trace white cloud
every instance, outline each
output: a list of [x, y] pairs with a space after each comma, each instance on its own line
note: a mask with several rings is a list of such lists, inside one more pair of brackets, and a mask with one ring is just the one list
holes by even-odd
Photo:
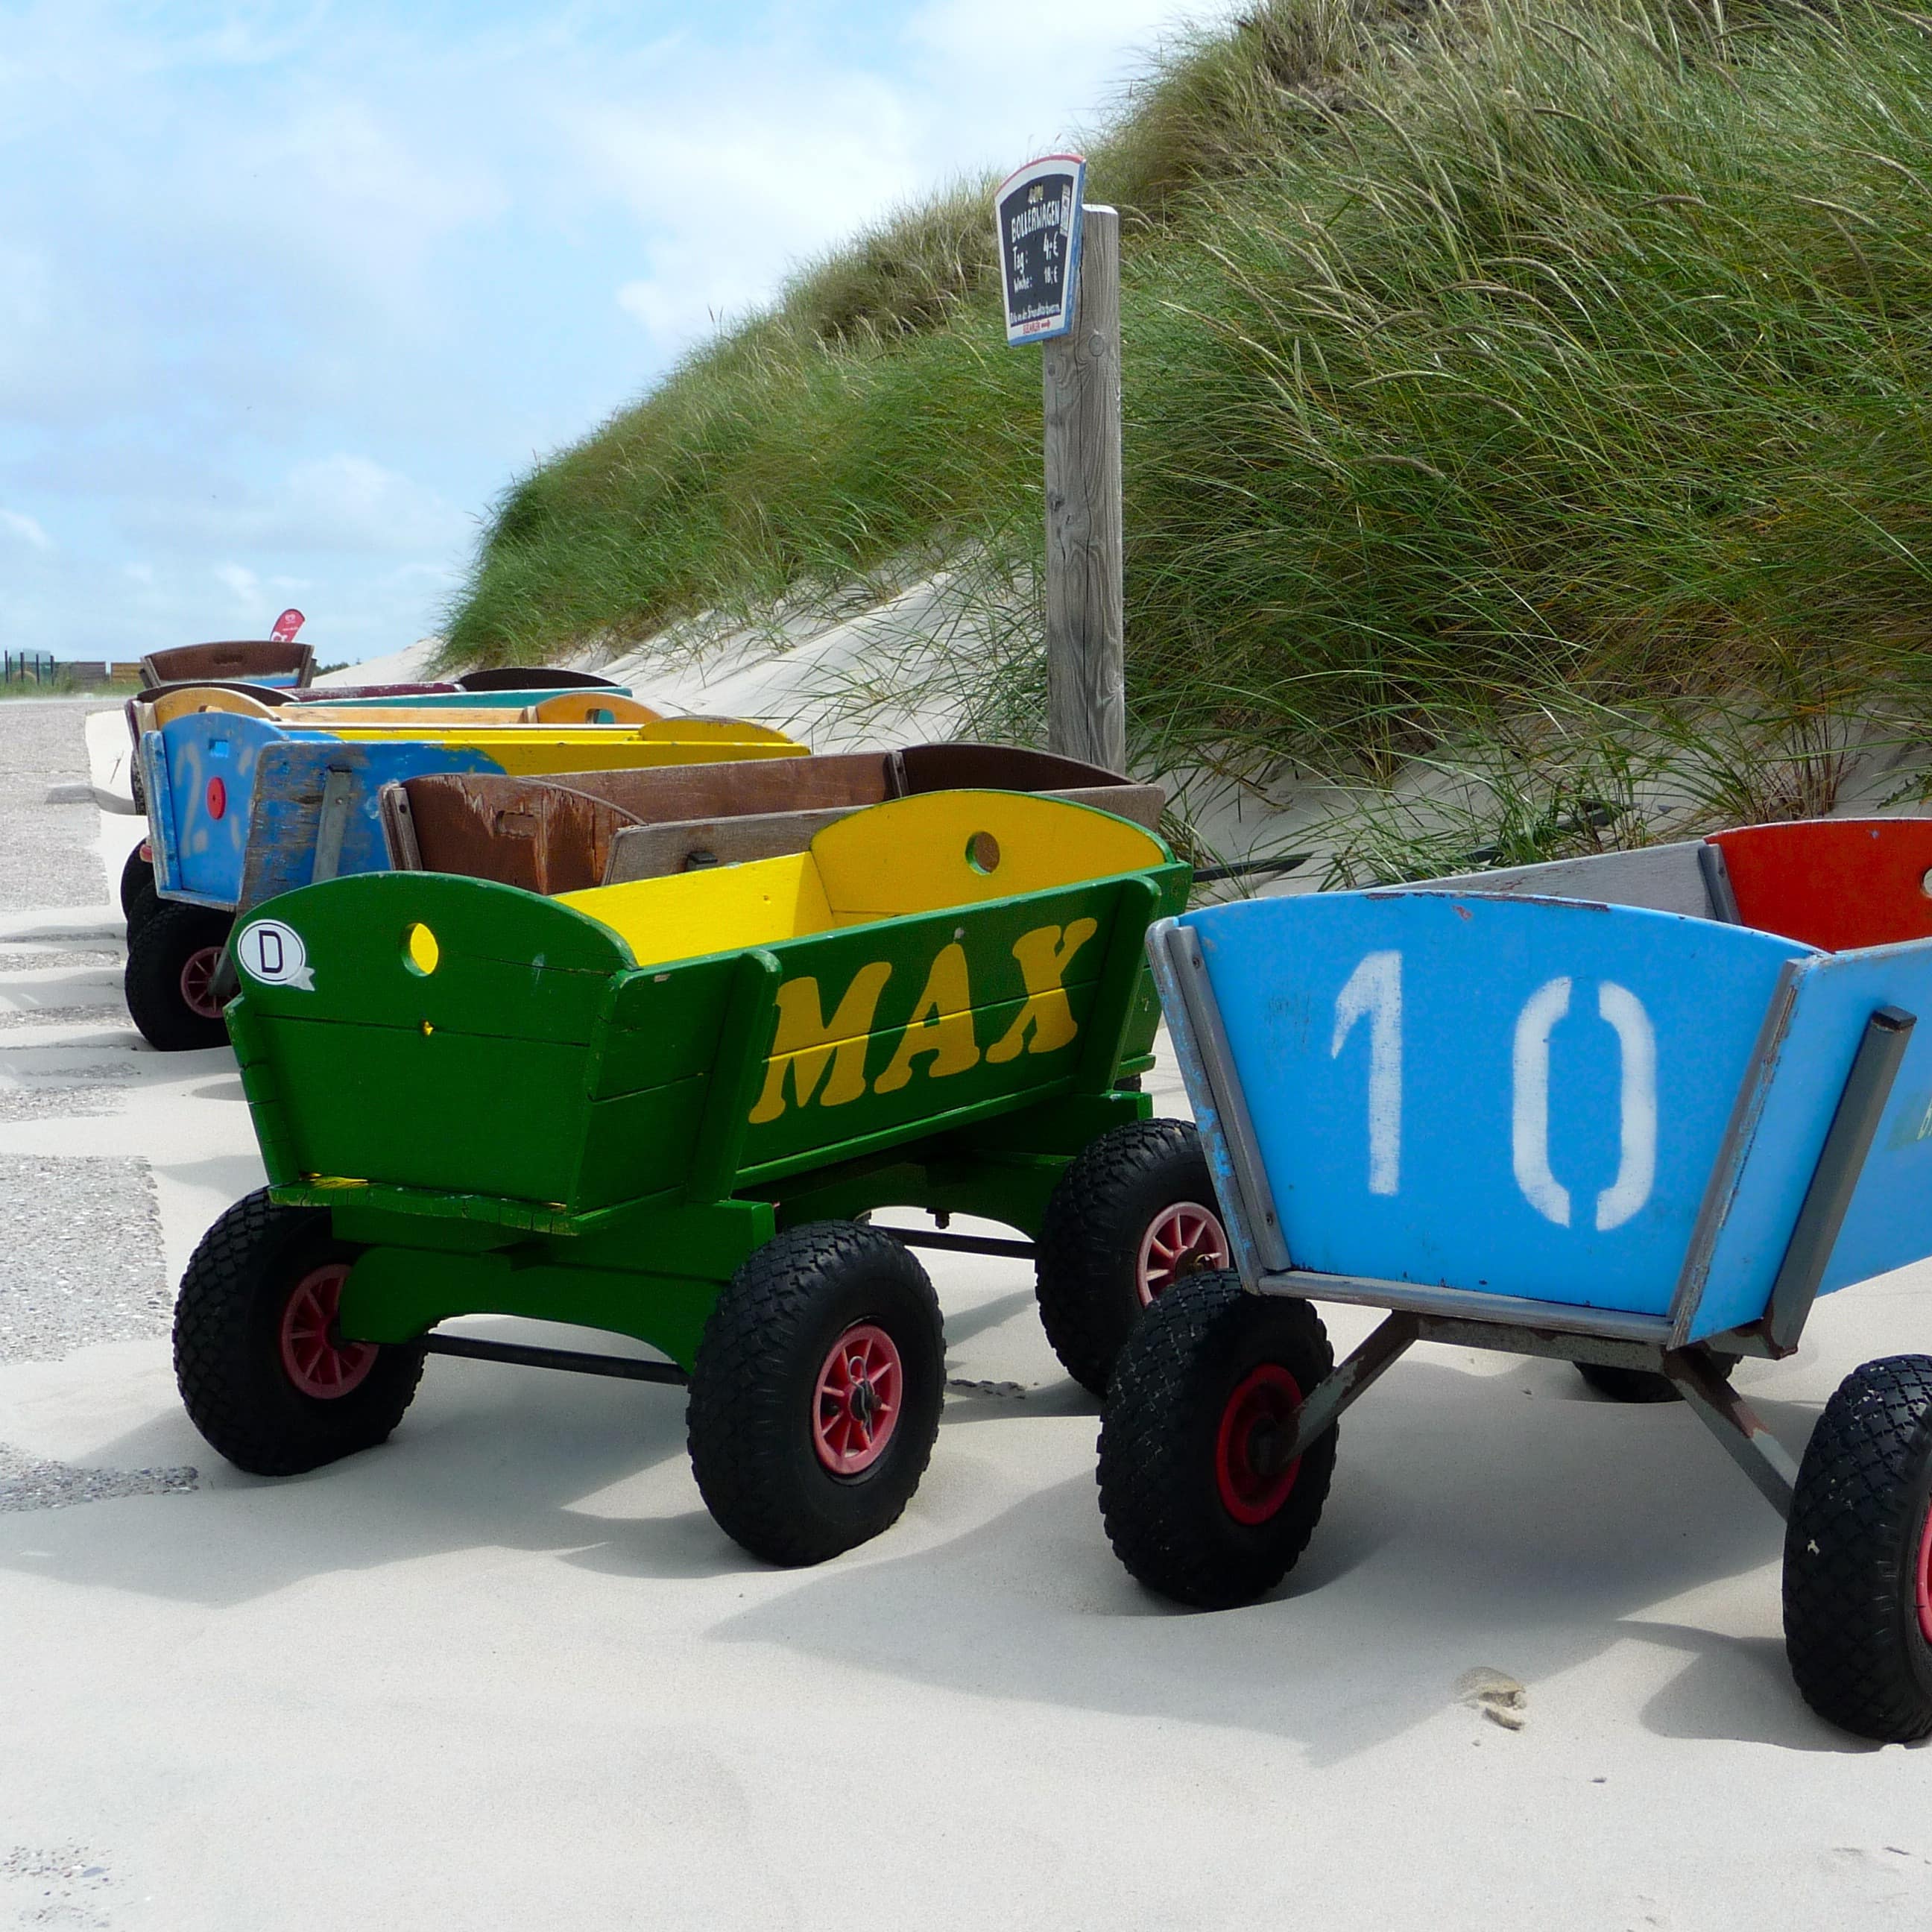
[[365, 456], [340, 453], [298, 464], [291, 470], [276, 506], [274, 520], [284, 540], [309, 547], [392, 552], [445, 548], [461, 540], [473, 527], [467, 518], [435, 493]]
[[0, 508], [0, 530], [38, 550], [46, 551], [52, 549], [52, 540], [38, 520], [28, 514]]
[[238, 563], [226, 562], [214, 566], [213, 574], [230, 592], [237, 604], [252, 608], [262, 602], [262, 590], [259, 577], [254, 572]]

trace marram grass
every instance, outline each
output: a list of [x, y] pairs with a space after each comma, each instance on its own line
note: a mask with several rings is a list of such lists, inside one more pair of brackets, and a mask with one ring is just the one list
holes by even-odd
[[[1093, 193], [1123, 206], [1129, 691], [1137, 761], [1150, 768], [1280, 766], [1368, 775], [1554, 706], [1616, 721], [1742, 701], [1774, 742], [1876, 710], [1912, 732], [1932, 695], [1924, 650], [1932, 624], [1932, 22], [1900, 10], [1522, 1], [1441, 8], [1277, 0], [1227, 35], [1182, 48], [1138, 92], [1095, 154]], [[971, 556], [1030, 608], [1042, 526], [1038, 355], [1005, 348], [998, 326], [985, 184], [967, 184], [802, 273], [781, 304], [696, 352], [644, 400], [520, 482], [502, 500], [448, 628], [454, 661], [536, 660], [582, 638], [638, 639], [696, 611], [748, 610], [930, 558]]]

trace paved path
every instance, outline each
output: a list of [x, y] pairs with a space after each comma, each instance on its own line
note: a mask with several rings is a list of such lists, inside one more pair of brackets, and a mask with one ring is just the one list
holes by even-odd
[[[1308, 1559], [1277, 1600], [1222, 1617], [1172, 1614], [1134, 1588], [1108, 1552], [1094, 1503], [1094, 1405], [1057, 1372], [1018, 1265], [936, 1256], [953, 1384], [930, 1475], [902, 1524], [875, 1544], [816, 1571], [777, 1574], [750, 1564], [710, 1522], [688, 1473], [681, 1405], [669, 1391], [439, 1360], [391, 1446], [306, 1478], [266, 1484], [225, 1468], [188, 1425], [172, 1388], [164, 1330], [169, 1289], [202, 1228], [260, 1176], [230, 1056], [147, 1052], [119, 1006], [120, 924], [108, 897], [128, 823], [39, 801], [82, 772], [79, 710], [0, 704], [0, 1928], [1924, 1928], [1932, 1922], [1932, 1752], [1864, 1748], [1813, 1721], [1791, 1688], [1778, 1638], [1778, 1523], [1685, 1413], [1595, 1402], [1562, 1365], [1420, 1348], [1346, 1420], [1333, 1498]], [[1744, 1372], [1776, 1430], [1796, 1447], [1835, 1380], [1863, 1357], [1932, 1342], [1932, 1286], [1923, 1270], [1828, 1301], [1799, 1364]], [[1497, 1678], [1526, 1688], [1520, 1730], [1483, 1714]], [[1345, 1343], [1364, 1318], [1331, 1312]]]

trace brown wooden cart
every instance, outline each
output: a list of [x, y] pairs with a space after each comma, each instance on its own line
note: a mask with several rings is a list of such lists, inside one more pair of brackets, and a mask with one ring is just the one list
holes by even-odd
[[384, 787], [380, 802], [392, 867], [479, 878], [548, 895], [804, 851], [818, 831], [854, 811], [896, 798], [958, 788], [1048, 794], [1094, 806], [1156, 830], [1165, 800], [1160, 787], [1136, 784], [1104, 768], [1032, 749], [952, 742], [764, 763], [520, 777], [452, 772], [416, 778]]

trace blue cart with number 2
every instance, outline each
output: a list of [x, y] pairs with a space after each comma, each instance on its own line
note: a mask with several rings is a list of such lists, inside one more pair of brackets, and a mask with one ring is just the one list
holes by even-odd
[[[1932, 820], [1764, 826], [1691, 843], [1399, 890], [1255, 900], [1192, 912], [1153, 928], [1148, 943], [1174, 1041], [1222, 1199], [1237, 1268], [1180, 1282], [1149, 1310], [1115, 1370], [1102, 1420], [1100, 1484], [1107, 1534], [1130, 1572], [1174, 1600], [1212, 1608], [1250, 1600], [1280, 1582], [1312, 1537], [1330, 1484], [1340, 1414], [1418, 1340], [1571, 1359], [1604, 1392], [1636, 1399], [1681, 1394], [1786, 1520], [1784, 1619], [1793, 1675], [1814, 1709], [1858, 1735], [1902, 1740], [1932, 1733], [1932, 1355], [1868, 1363], [1838, 1390], [1796, 1466], [1730, 1384], [1738, 1358], [1790, 1354], [1816, 1297], [1932, 1254], [1932, 1030], [1915, 1026], [1932, 1002]], [[1364, 1344], [1337, 1366], [1312, 1301], [1365, 1304], [1389, 1311]], [[1820, 894], [1826, 864], [1841, 867], [1844, 890]]]

